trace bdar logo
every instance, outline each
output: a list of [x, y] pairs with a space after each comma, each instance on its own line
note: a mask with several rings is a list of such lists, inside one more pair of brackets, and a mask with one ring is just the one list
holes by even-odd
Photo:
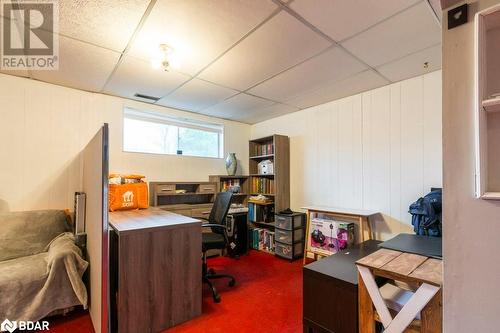
[[0, 331], [4, 331], [3, 332], [7, 331], [11, 333], [14, 332], [15, 329], [16, 331], [17, 325], [16, 321], [10, 321], [9, 319], [5, 319], [0, 325]]

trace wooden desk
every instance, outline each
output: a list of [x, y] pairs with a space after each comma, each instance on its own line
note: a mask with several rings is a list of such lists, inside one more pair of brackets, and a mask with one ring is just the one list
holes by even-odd
[[[426, 333], [442, 333], [442, 294], [441, 290], [442, 280], [442, 260], [427, 257], [419, 255], [385, 249], [381, 249], [357, 261], [359, 275], [358, 279], [360, 333], [375, 333], [375, 327], [374, 320], [381, 321], [387, 333], [415, 331]], [[393, 317], [393, 313], [388, 309], [375, 282], [375, 277], [381, 277], [402, 282], [414, 287], [415, 291], [413, 295], [398, 314]], [[415, 316], [420, 312], [420, 320], [414, 320]]]
[[201, 314], [202, 289], [201, 242], [201, 221], [158, 209], [153, 209], [117, 212], [110, 213], [110, 224], [114, 230], [110, 234], [110, 275], [111, 319], [112, 331], [125, 332], [158, 332], [193, 318]]
[[[368, 210], [353, 209], [325, 206], [307, 206], [301, 208], [307, 210], [306, 235], [306, 239], [304, 253], [304, 265], [309, 253], [313, 254], [315, 261], [319, 257], [324, 257], [325, 255], [308, 251], [308, 243], [311, 219], [320, 214], [329, 215], [357, 222], [359, 226], [358, 242], [361, 243], [368, 239], [372, 239], [372, 229], [368, 218], [373, 215], [377, 214], [380, 212]], [[365, 223], [368, 230], [368, 236], [365, 238]]]

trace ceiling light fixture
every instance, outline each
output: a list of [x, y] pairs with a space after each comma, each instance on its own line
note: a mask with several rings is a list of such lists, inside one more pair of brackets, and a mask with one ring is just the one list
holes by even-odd
[[176, 69], [180, 66], [175, 56], [174, 49], [170, 46], [166, 44], [160, 44], [158, 48], [154, 53], [151, 59], [151, 64], [154, 69], [163, 69], [164, 71], [168, 71], [171, 69]]

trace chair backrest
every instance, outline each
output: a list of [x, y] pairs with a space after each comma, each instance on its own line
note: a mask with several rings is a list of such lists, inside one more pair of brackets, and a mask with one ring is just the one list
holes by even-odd
[[[218, 224], [225, 224], [225, 220], [231, 204], [232, 192], [221, 192], [217, 194], [212, 208], [208, 219], [209, 223]], [[216, 231], [220, 234], [220, 229]], [[215, 232], [214, 230], [212, 227], [212, 231]]]

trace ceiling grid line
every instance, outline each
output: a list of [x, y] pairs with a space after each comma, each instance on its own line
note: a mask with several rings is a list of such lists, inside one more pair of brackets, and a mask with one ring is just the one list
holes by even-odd
[[150, 1], [138, 24], [121, 54], [119, 58], [112, 71], [103, 85], [99, 92], [103, 92], [103, 91], [117, 70], [119, 66], [122, 62], [124, 57], [127, 53], [140, 31], [146, 20], [149, 16], [153, 8], [157, 2], [157, 0], [150, 0]]
[[350, 36], [338, 41], [338, 43], [343, 43], [352, 39], [366, 32], [376, 26], [382, 24], [391, 19], [403, 13], [408, 10], [412, 9], [412, 8], [417, 6], [423, 2], [425, 2], [428, 0], [419, 0], [413, 4], [381, 20], [356, 33]]
[[[369, 68], [374, 72], [389, 82], [392, 82], [388, 78], [383, 75], [375, 68], [371, 66], [348, 50], [336, 41], [323, 32], [304, 18], [292, 9], [277, 0], [272, 0], [276, 3], [279, 3], [282, 8], [301, 22], [315, 32], [330, 42], [342, 49], [354, 58]], [[370, 27], [370, 28], [376, 25], [376, 24]]]
[[[172, 94], [176, 91], [195, 78], [199, 79], [199, 75], [205, 70], [235, 47], [249, 36], [258, 29], [274, 17], [282, 10], [279, 6], [277, 9], [272, 12], [269, 16], [253, 28], [232, 45], [213, 60], [196, 73], [188, 80], [164, 96], [159, 99], [167, 97]], [[215, 84], [216, 83], [205, 80], [207, 82]], [[239, 91], [239, 90], [232, 88], [231, 89]], [[239, 95], [236, 94], [232, 96]]]

